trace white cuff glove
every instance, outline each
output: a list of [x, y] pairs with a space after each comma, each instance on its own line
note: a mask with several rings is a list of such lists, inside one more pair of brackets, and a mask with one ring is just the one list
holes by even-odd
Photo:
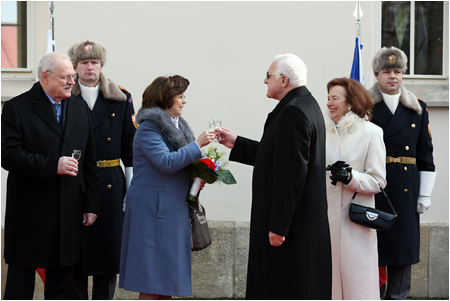
[[419, 172], [420, 178], [420, 183], [419, 196], [417, 202], [417, 213], [422, 214], [431, 206], [431, 198], [430, 198], [432, 190], [433, 189], [436, 177], [436, 173], [434, 172], [425, 171], [421, 171]]
[[417, 213], [419, 214], [423, 214], [431, 205], [431, 198], [426, 196], [420, 196], [418, 197], [417, 206]]
[[[126, 187], [126, 191], [128, 191], [129, 186], [130, 186], [133, 175], [133, 167], [126, 167], [125, 170]], [[124, 197], [122, 211], [125, 212], [126, 206], [126, 193]]]

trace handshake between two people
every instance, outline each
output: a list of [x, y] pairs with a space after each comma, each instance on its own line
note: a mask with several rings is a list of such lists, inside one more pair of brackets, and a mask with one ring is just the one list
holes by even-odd
[[349, 164], [345, 163], [345, 161], [336, 161], [336, 162], [332, 164], [327, 166], [326, 170], [331, 172], [330, 180], [331, 179], [332, 180], [331, 184], [335, 186], [336, 186], [337, 182], [339, 181], [346, 185], [349, 184], [352, 179], [352, 169]]

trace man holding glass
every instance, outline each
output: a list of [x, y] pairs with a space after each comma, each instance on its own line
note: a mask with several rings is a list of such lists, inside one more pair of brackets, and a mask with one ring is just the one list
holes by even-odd
[[293, 54], [278, 55], [269, 68], [264, 83], [268, 85], [267, 97], [280, 101], [265, 122], [263, 137], [257, 142], [237, 135], [232, 131], [223, 127], [215, 131], [223, 137], [220, 143], [232, 149], [230, 153], [230, 160], [254, 166], [249, 255], [246, 299], [331, 299], [331, 250], [327, 211], [325, 164], [325, 128], [323, 116], [316, 100], [305, 86], [307, 70], [302, 60]]
[[[82, 99], [71, 96], [71, 89], [74, 83], [75, 72], [67, 55], [59, 53], [50, 53], [42, 58], [38, 66], [39, 81], [28, 91], [4, 103], [1, 123], [2, 157], [1, 166], [9, 172], [7, 182], [4, 255], [8, 268], [4, 299], [33, 299], [36, 268], [46, 268], [45, 299], [69, 299], [73, 288], [74, 263], [79, 260], [82, 225], [91, 226], [96, 220], [99, 205], [97, 188], [98, 182], [98, 175], [95, 165], [95, 153], [93, 136], [88, 107]], [[73, 149], [82, 150], [79, 162], [72, 157]]]

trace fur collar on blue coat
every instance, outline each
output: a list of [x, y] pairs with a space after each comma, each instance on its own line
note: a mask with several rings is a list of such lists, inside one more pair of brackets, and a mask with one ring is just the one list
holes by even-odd
[[148, 121], [155, 125], [162, 134], [162, 135], [166, 137], [175, 150], [177, 150], [182, 147], [196, 140], [191, 129], [185, 120], [180, 116], [178, 121], [179, 129], [177, 129], [173, 124], [170, 115], [165, 112], [165, 111], [158, 107], [152, 107], [150, 108], [141, 108], [138, 112], [136, 116], [136, 123], [140, 124], [145, 121]]

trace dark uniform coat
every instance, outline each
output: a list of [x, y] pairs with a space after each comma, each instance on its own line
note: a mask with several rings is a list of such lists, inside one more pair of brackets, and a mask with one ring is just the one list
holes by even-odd
[[[429, 116], [426, 104], [402, 87], [400, 101], [395, 114], [391, 113], [384, 101], [377, 83], [369, 90], [375, 102], [372, 121], [383, 129], [387, 156], [398, 157], [411, 157], [417, 160], [415, 165], [411, 164], [390, 163], [386, 164], [387, 184], [385, 191], [398, 214], [395, 224], [389, 231], [384, 232], [378, 231], [378, 243], [379, 265], [407, 265], [419, 263], [420, 229], [419, 215], [416, 211], [420, 185], [419, 171], [435, 171], [432, 153], [433, 149], [429, 127]], [[376, 194], [376, 208], [388, 212], [392, 212], [383, 194]]]
[[[126, 189], [124, 173], [121, 166], [114, 167], [98, 168], [100, 179], [99, 189], [101, 202], [101, 214], [94, 225], [85, 229], [83, 233], [82, 256], [83, 274], [90, 275], [119, 274], [121, 240], [122, 236], [123, 216], [122, 207]], [[132, 143], [136, 129], [133, 123], [134, 108], [131, 93], [116, 85], [101, 74], [100, 81], [100, 91], [91, 115], [96, 147], [96, 161], [120, 159], [125, 167], [131, 167], [133, 158], [132, 153]], [[72, 93], [81, 97], [81, 91], [77, 80]]]
[[[301, 86], [290, 91], [269, 115], [266, 122], [260, 143], [239, 136], [230, 155], [231, 160], [254, 166], [252, 190], [252, 201], [249, 256], [246, 299], [331, 299], [331, 250], [327, 211], [325, 164], [325, 129], [323, 116], [317, 102], [305, 86]], [[286, 237], [285, 242], [279, 247], [271, 247], [268, 235], [269, 231]]]
[[[75, 96], [63, 100], [63, 108], [62, 120], [65, 129], [62, 130], [56, 119], [56, 113], [40, 84], [36, 83], [29, 91], [14, 98], [4, 104], [1, 123], [2, 143], [2, 167], [8, 171], [6, 204], [4, 256], [7, 264], [22, 267], [41, 268], [70, 266], [79, 260], [81, 237], [82, 223], [82, 213], [98, 213], [99, 202], [98, 195], [98, 173], [95, 164], [94, 138], [91, 125], [89, 108], [83, 100]], [[73, 149], [81, 149], [78, 176], [57, 175], [58, 160], [62, 156], [71, 156]]]

